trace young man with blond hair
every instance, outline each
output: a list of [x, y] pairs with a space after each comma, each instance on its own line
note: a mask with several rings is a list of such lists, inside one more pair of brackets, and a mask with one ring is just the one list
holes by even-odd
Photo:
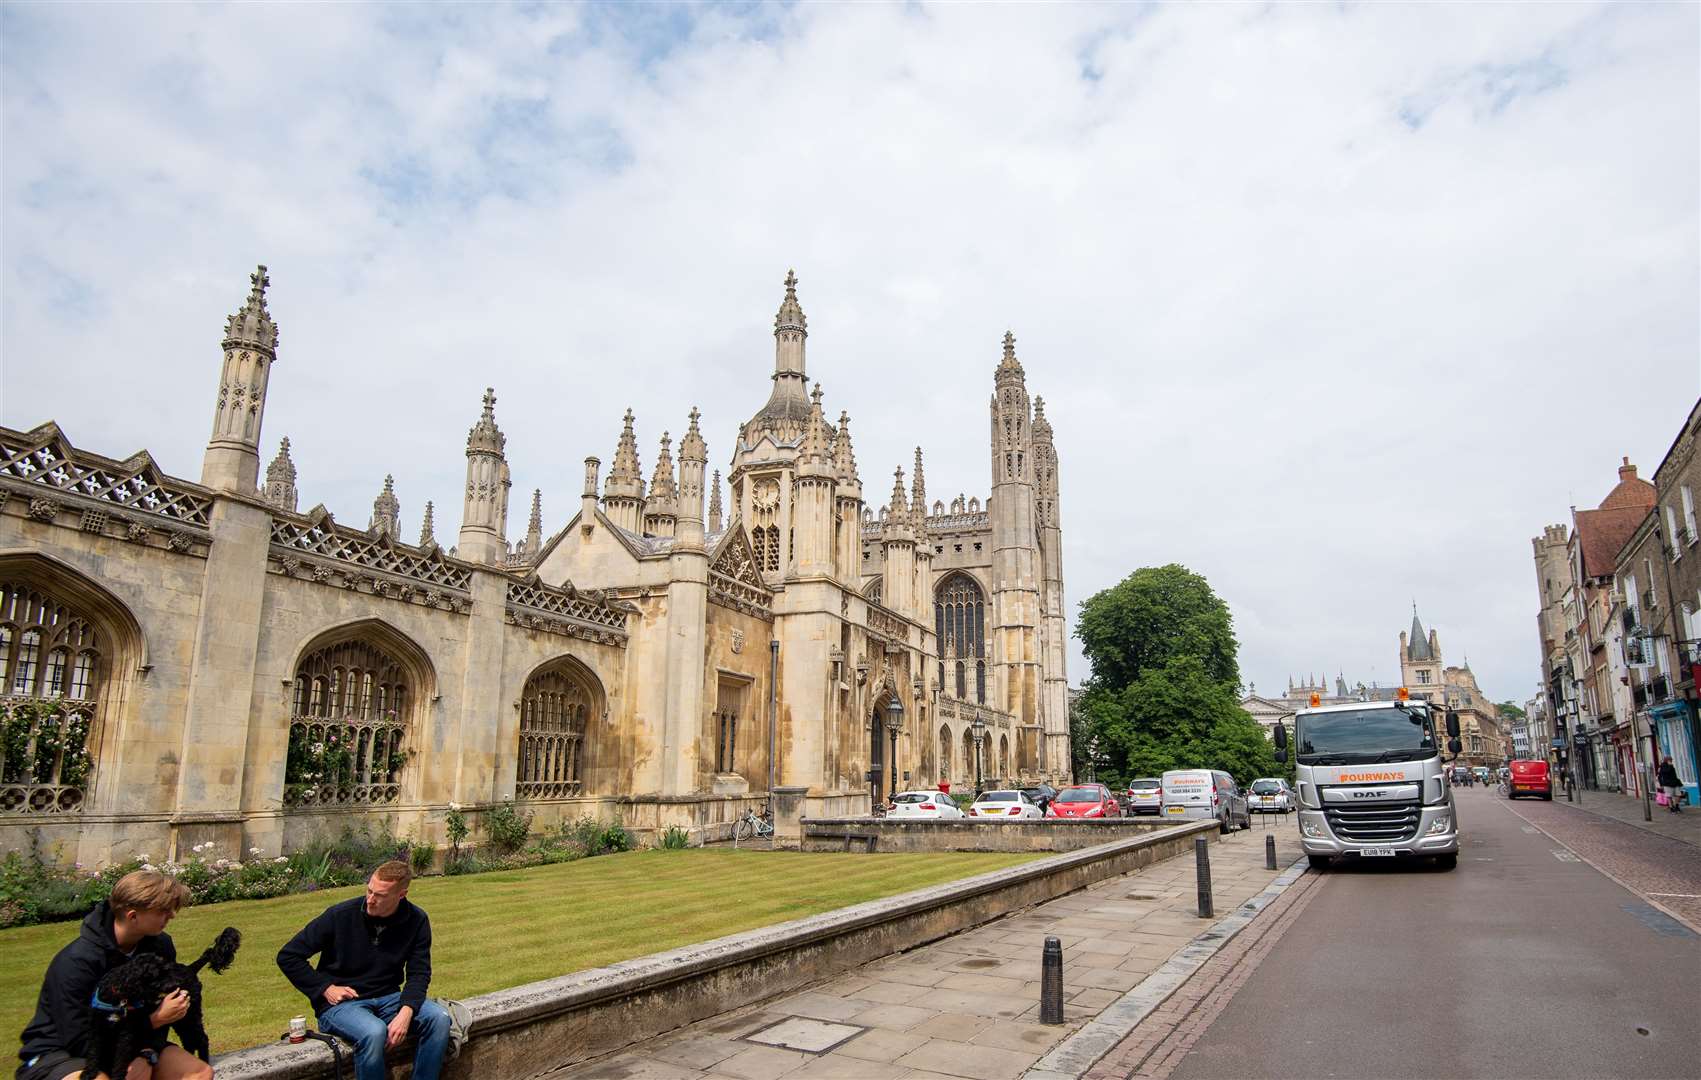
[[[407, 862], [391, 861], [380, 865], [368, 879], [365, 895], [332, 905], [294, 936], [277, 954], [277, 964], [292, 984], [309, 998], [322, 1031], [345, 1038], [355, 1046], [355, 1080], [385, 1080], [385, 1051], [401, 1044], [411, 1030], [418, 1036], [412, 1080], [438, 1080], [449, 1038], [450, 1016], [439, 1004], [426, 998], [431, 973], [429, 920], [424, 912], [405, 898], [413, 874]], [[316, 968], [308, 962], [316, 954], [320, 957]]]
[[[34, 1017], [23, 1031], [17, 1080], [60, 1080], [81, 1075], [90, 1048], [92, 1001], [97, 984], [108, 972], [141, 953], [153, 953], [175, 962], [175, 945], [163, 929], [189, 900], [189, 889], [173, 878], [153, 870], [136, 870], [119, 879], [110, 896], [84, 918], [77, 939], [60, 950], [47, 968]], [[165, 998], [149, 1017], [157, 1035], [147, 1055], [134, 1061], [124, 1078], [94, 1074], [85, 1080], [212, 1080], [213, 1068], [167, 1040], [167, 1026], [184, 1017], [190, 1005], [188, 994], [180, 989]]]

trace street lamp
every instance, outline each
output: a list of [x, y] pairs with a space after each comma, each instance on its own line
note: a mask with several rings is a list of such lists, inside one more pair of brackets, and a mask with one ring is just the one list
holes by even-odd
[[982, 748], [987, 734], [987, 726], [978, 708], [970, 725], [975, 748], [976, 781], [975, 786], [976, 795], [980, 795], [982, 783]]
[[898, 738], [903, 722], [903, 707], [895, 695], [888, 701], [886, 723], [890, 737], [891, 752], [888, 763], [888, 770], [890, 774], [890, 797], [895, 798], [897, 773], [896, 763]]

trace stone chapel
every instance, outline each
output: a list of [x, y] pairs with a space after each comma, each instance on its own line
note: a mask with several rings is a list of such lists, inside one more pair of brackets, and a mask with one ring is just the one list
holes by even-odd
[[846, 411], [831, 422], [806, 366], [807, 323], [790, 274], [775, 323], [771, 394], [730, 439], [725, 497], [695, 408], [676, 447], [664, 433], [646, 481], [633, 412], [627, 410], [605, 479], [598, 457], [586, 457], [578, 512], [550, 534], [536, 493], [523, 540], [509, 542], [509, 467], [491, 390], [468, 436], [462, 521], [449, 549], [439, 542], [429, 502], [416, 543], [404, 540], [393, 478], [387, 476], [366, 527], [338, 522], [322, 504], [303, 510], [287, 438], [261, 476], [261, 428], [279, 341], [263, 265], [224, 331], [212, 427], [199, 481], [165, 475], [144, 449], [119, 460], [78, 446], [54, 423], [0, 434], [0, 851], [40, 845], [87, 866], [138, 853], [171, 858], [208, 839], [225, 851], [287, 852], [323, 832], [366, 819], [439, 844], [451, 801], [479, 812], [513, 799], [544, 825], [590, 813], [643, 832], [681, 824], [713, 839], [773, 794], [809, 817], [861, 812], [895, 788], [1024, 780], [1067, 780], [1069, 762], [1058, 465], [1052, 430], [1007, 333], [992, 379], [988, 496], [929, 501], [919, 447], [882, 504], [866, 500]]

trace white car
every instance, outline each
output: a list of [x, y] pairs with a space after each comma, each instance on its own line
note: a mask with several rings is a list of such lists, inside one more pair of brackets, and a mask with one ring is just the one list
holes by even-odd
[[892, 806], [886, 815], [890, 818], [918, 818], [934, 820], [957, 820], [967, 817], [949, 794], [937, 791], [910, 791], [899, 793], [893, 797]]
[[1285, 814], [1297, 809], [1296, 795], [1284, 778], [1258, 778], [1250, 786], [1247, 798], [1249, 810], [1257, 812], [1279, 812]]
[[1157, 778], [1142, 778], [1131, 781], [1127, 789], [1126, 801], [1128, 813], [1133, 814], [1150, 813], [1155, 815], [1161, 813], [1162, 795], [1162, 780]]
[[1021, 790], [989, 790], [979, 795], [968, 811], [968, 817], [979, 819], [993, 818], [1004, 819], [1041, 819], [1043, 814], [1038, 805]]

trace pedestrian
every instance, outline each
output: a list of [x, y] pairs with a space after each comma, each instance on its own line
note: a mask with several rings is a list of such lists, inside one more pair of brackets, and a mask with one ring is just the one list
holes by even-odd
[[1667, 809], [1672, 812], [1681, 813], [1681, 798], [1683, 794], [1682, 784], [1674, 765], [1672, 757], [1668, 754], [1663, 759], [1659, 767], [1657, 779], [1660, 787], [1664, 790], [1667, 800]]
[[[385, 1053], [414, 1032], [418, 1039], [412, 1074], [415, 1080], [438, 1080], [449, 1039], [450, 1018], [445, 1008], [425, 997], [431, 979], [431, 932], [427, 914], [405, 898], [413, 875], [408, 862], [388, 861], [376, 868], [368, 879], [365, 895], [334, 904], [297, 933], [277, 954], [277, 964], [293, 985], [308, 997], [322, 1030], [354, 1043], [356, 1080], [385, 1080]], [[308, 963], [315, 954], [320, 958], [316, 968]]]
[[941, 776], [938, 785], [938, 789], [941, 793], [950, 794], [950, 783], [947, 777]]
[[[108, 900], [100, 902], [82, 921], [77, 938], [58, 952], [48, 966], [38, 998], [35, 1015], [23, 1031], [17, 1080], [55, 1080], [82, 1075], [91, 1046], [92, 1004], [97, 984], [109, 972], [141, 954], [155, 954], [175, 963], [175, 946], [164, 928], [191, 896], [186, 886], [164, 873], [145, 868], [125, 875], [115, 883]], [[91, 1074], [89, 1080], [212, 1080], [213, 1068], [168, 1040], [168, 1026], [187, 1015], [191, 999], [181, 988], [164, 998], [149, 1016], [156, 1037], [141, 1057], [133, 1062], [124, 1078], [107, 1078], [104, 1073]]]

